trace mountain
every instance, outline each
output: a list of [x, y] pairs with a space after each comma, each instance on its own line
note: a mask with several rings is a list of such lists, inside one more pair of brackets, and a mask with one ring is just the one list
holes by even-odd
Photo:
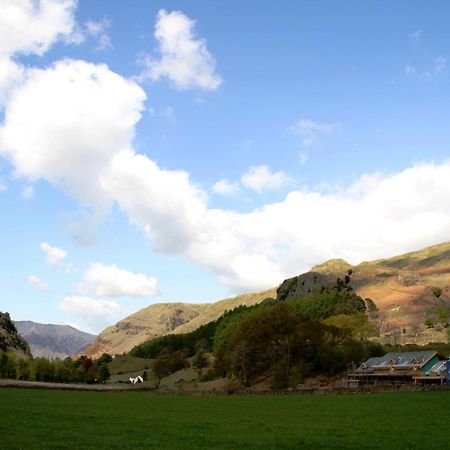
[[31, 356], [28, 343], [20, 336], [18, 332], [16, 327], [7, 312], [4, 313], [0, 311], [0, 352], [10, 352], [10, 351], [22, 356]]
[[[334, 259], [313, 267], [311, 271], [286, 280], [278, 287], [266, 291], [238, 296], [209, 304], [190, 304], [178, 303], [156, 304], [143, 309], [104, 330], [94, 342], [84, 352], [89, 355], [97, 356], [103, 352], [114, 354], [128, 352], [136, 345], [148, 339], [166, 334], [186, 333], [220, 317], [224, 312], [240, 305], [250, 306], [258, 303], [269, 297], [275, 297], [279, 300], [285, 300], [314, 293], [335, 285], [337, 278], [344, 278], [351, 270], [351, 285], [360, 296], [372, 299], [379, 310], [370, 312], [370, 319], [380, 327], [381, 341], [395, 344], [400, 343], [409, 343], [425, 344], [432, 341], [447, 341], [447, 334], [443, 326], [425, 327], [424, 322], [431, 309], [437, 306], [450, 307], [450, 241], [411, 253], [359, 264], [354, 266], [341, 259]], [[442, 288], [442, 294], [438, 297], [433, 293], [434, 288]]]
[[68, 356], [71, 356], [81, 352], [94, 340], [96, 336], [85, 332], [80, 331], [68, 325], [43, 324], [30, 321], [16, 321], [15, 324], [20, 335], [29, 343], [32, 355], [36, 357], [58, 358], [63, 359]]
[[[331, 260], [313, 267], [310, 272], [284, 281], [278, 289], [278, 298], [287, 300], [319, 290], [323, 287], [330, 287], [338, 277], [343, 278], [351, 270], [351, 285], [361, 297], [373, 299], [379, 310], [371, 316], [380, 328], [381, 338], [384, 342], [425, 344], [431, 341], [447, 341], [446, 331], [443, 326], [425, 327], [424, 321], [432, 308], [439, 306], [449, 309], [450, 305], [450, 241], [417, 251], [389, 258], [366, 262], [353, 266], [341, 259]], [[442, 289], [442, 293], [436, 297], [434, 288]]]
[[224, 314], [225, 311], [232, 310], [241, 305], [250, 306], [257, 304], [268, 298], [273, 298], [276, 294], [276, 289], [273, 288], [268, 290], [249, 294], [244, 294], [218, 301], [208, 305], [208, 307], [205, 311], [189, 321], [170, 332], [170, 334], [188, 333], [200, 327], [200, 326], [213, 321], [217, 319]]
[[149, 339], [171, 333], [184, 333], [194, 330], [203, 324], [216, 320], [227, 310], [233, 309], [241, 304], [249, 306], [260, 302], [266, 298], [275, 296], [275, 288], [267, 291], [251, 294], [246, 294], [209, 304], [164, 303], [151, 305], [125, 318], [114, 325], [105, 329], [83, 353], [96, 358], [104, 352], [112, 354], [120, 354], [128, 352], [135, 346]]

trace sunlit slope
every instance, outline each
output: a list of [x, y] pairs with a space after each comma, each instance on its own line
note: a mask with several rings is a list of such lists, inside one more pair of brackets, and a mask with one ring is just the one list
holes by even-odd
[[241, 305], [251, 306], [259, 303], [265, 299], [270, 298], [274, 298], [276, 295], [276, 287], [268, 290], [255, 293], [245, 294], [230, 298], [225, 299], [212, 304], [203, 312], [190, 321], [178, 327], [170, 333], [174, 334], [183, 333], [194, 331], [202, 325], [218, 319], [225, 311], [234, 309]]
[[[445, 331], [438, 328], [428, 329], [422, 324], [429, 310], [438, 305], [448, 305], [450, 298], [450, 241], [417, 251], [389, 258], [363, 263], [357, 266], [351, 266], [342, 260], [332, 260], [314, 267], [312, 271], [337, 277], [343, 275], [347, 270], [352, 269], [352, 284], [360, 296], [372, 298], [381, 310], [378, 319], [382, 332], [385, 336], [401, 332], [398, 341], [403, 342], [411, 342], [426, 343], [432, 340], [446, 340]], [[432, 287], [442, 288], [443, 294], [438, 298], [432, 292]]]
[[105, 352], [113, 355], [120, 354], [130, 351], [133, 347], [146, 340], [166, 334], [194, 318], [207, 309], [210, 305], [202, 304], [168, 303], [157, 304], [151, 305], [123, 319], [114, 325], [105, 329], [84, 352], [85, 354], [96, 357]]
[[231, 310], [241, 305], [250, 306], [256, 304], [269, 297], [276, 297], [276, 288], [251, 294], [245, 294], [223, 300], [210, 304], [167, 303], [151, 305], [127, 317], [116, 324], [105, 329], [92, 344], [85, 350], [86, 354], [96, 357], [105, 352], [112, 354], [121, 354], [129, 351], [135, 346], [151, 338], [171, 333], [183, 333], [192, 331], [202, 325], [217, 319], [227, 310]]
[[[438, 327], [431, 329], [425, 327], [423, 323], [429, 310], [437, 305], [448, 304], [450, 300], [450, 241], [417, 251], [393, 257], [367, 262], [354, 266], [341, 259], [331, 260], [313, 267], [310, 272], [290, 280], [295, 281], [300, 278], [296, 292], [294, 282], [291, 296], [307, 294], [304, 287], [313, 282], [314, 274], [320, 274], [318, 280], [327, 280], [327, 287], [331, 286], [337, 277], [342, 277], [352, 270], [352, 286], [359, 295], [370, 298], [376, 303], [380, 311], [372, 317], [380, 327], [382, 339], [393, 343], [406, 342], [426, 343], [435, 340], [446, 340], [446, 332]], [[172, 303], [151, 305], [122, 320], [115, 325], [104, 330], [86, 351], [88, 355], [97, 356], [103, 352], [114, 354], [128, 352], [136, 345], [151, 338], [171, 333], [181, 333], [193, 331], [204, 324], [217, 319], [227, 310], [231, 310], [240, 305], [250, 306], [259, 303], [269, 297], [276, 297], [276, 287], [268, 290], [229, 298], [210, 304], [196, 304]], [[443, 292], [439, 299], [433, 294], [431, 287], [440, 287]]]

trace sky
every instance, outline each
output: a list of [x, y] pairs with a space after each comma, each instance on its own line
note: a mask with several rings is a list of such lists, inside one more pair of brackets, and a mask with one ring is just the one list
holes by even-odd
[[96, 333], [136, 310], [157, 302], [210, 302], [241, 293], [267, 289], [330, 258], [343, 258], [353, 264], [406, 252], [450, 240], [450, 3], [446, 1], [318, 1], [211, 0], [179, 1], [135, 0], [0, 0], [0, 310], [8, 311], [15, 320], [67, 324]]

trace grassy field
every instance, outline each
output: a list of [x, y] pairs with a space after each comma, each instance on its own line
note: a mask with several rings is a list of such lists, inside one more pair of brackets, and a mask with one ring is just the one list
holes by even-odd
[[0, 389], [0, 404], [2, 408], [0, 423], [0, 449], [64, 449], [68, 448], [91, 449], [346, 449], [450, 449], [450, 392], [382, 393], [378, 394], [327, 396], [257, 396], [199, 397], [158, 395], [145, 392], [101, 393], [16, 389]]

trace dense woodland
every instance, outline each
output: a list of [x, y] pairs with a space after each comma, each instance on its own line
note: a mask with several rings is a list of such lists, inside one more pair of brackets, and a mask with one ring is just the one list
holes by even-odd
[[316, 294], [288, 301], [269, 299], [253, 307], [240, 307], [226, 313], [216, 321], [205, 325], [190, 333], [177, 335], [168, 335], [148, 341], [133, 348], [131, 355], [155, 359], [153, 370], [158, 379], [188, 364], [186, 358], [192, 357], [192, 364], [199, 369], [211, 363], [203, 379], [212, 379], [218, 377], [231, 377], [247, 385], [269, 378], [275, 388], [282, 388], [300, 382], [306, 377], [318, 374], [335, 375], [370, 357], [384, 354], [383, 347], [367, 339], [377, 335], [377, 329], [367, 318], [366, 311], [368, 307], [373, 311], [376, 307], [372, 301], [362, 299], [351, 290], [350, 273], [343, 280], [338, 279], [334, 287]]

